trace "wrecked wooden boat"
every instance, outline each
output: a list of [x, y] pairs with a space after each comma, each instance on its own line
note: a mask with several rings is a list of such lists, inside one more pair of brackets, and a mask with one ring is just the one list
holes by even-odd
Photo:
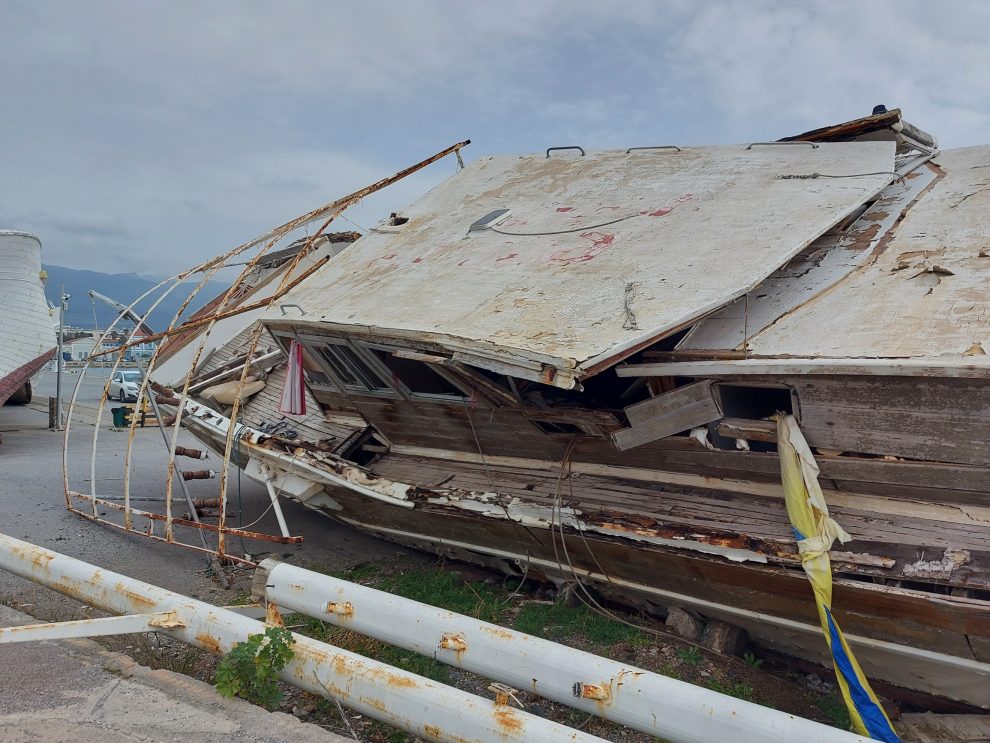
[[226, 407], [193, 397], [183, 403], [184, 426], [259, 482], [340, 521], [397, 542], [519, 574], [580, 586], [661, 613], [674, 606], [744, 627], [757, 643], [818, 662], [828, 655], [782, 496], [777, 417], [788, 416], [809, 446], [832, 517], [853, 539], [832, 549], [834, 613], [867, 674], [893, 695], [927, 694], [990, 709], [990, 386], [988, 292], [990, 273], [990, 145], [938, 153], [934, 138], [907, 123], [896, 109], [777, 142], [709, 147], [644, 147], [602, 152], [556, 147], [535, 155], [481, 157], [355, 242], [302, 282], [188, 379], [158, 379], [187, 385], [255, 363], [259, 332], [302, 361], [299, 379], [282, 360], [268, 362], [280, 385], [304, 384], [305, 415], [283, 415], [277, 391]]

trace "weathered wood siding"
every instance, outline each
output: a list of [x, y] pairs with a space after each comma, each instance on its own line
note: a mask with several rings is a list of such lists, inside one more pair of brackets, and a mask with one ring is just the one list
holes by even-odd
[[[851, 456], [819, 458], [824, 488], [951, 503], [989, 504], [990, 494], [990, 383], [977, 380], [916, 380], [901, 378], [820, 378], [807, 376], [766, 379], [766, 383], [786, 384], [795, 390], [798, 417], [804, 434], [813, 447], [859, 453], [926, 459], [931, 462], [894, 461]], [[483, 399], [474, 404], [407, 401], [399, 399], [317, 392], [316, 397], [331, 406], [356, 408], [394, 444], [476, 453], [494, 456], [514, 456], [560, 462], [572, 437], [546, 434], [533, 425], [520, 409], [494, 406]], [[624, 452], [618, 451], [609, 438], [579, 437], [571, 456], [576, 461], [758, 482], [779, 482], [779, 465], [776, 453], [704, 449], [698, 442], [684, 435], [655, 440]]]
[[970, 379], [887, 377], [820, 377], [805, 376], [778, 378], [793, 387], [800, 405], [799, 418], [802, 430], [812, 446], [847, 451], [974, 465], [990, 465], [990, 380]]

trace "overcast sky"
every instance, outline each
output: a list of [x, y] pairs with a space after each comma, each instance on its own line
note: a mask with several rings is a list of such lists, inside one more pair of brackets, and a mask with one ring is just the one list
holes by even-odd
[[[493, 153], [530, 152], [565, 143], [597, 148], [660, 144], [728, 143], [770, 139], [869, 114], [875, 103], [902, 108], [907, 119], [937, 136], [945, 149], [990, 141], [990, 2], [812, 2], [621, 2], [566, 0], [559, 2], [307, 2], [184, 2], [0, 0], [0, 227], [36, 232], [47, 263], [104, 271], [168, 275], [408, 165], [461, 139], [471, 138], [466, 160]], [[453, 161], [445, 161], [347, 213], [358, 224], [374, 223], [454, 171]]]

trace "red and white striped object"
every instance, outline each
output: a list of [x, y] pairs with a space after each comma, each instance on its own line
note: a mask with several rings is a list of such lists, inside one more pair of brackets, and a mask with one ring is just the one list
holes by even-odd
[[306, 415], [306, 405], [303, 366], [303, 350], [298, 341], [292, 339], [288, 355], [287, 371], [279, 405], [279, 412], [290, 415]]

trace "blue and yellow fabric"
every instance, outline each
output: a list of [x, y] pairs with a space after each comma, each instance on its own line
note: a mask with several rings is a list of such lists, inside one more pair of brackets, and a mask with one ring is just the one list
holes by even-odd
[[898, 737], [844, 638], [832, 612], [832, 575], [828, 552], [835, 540], [844, 543], [852, 538], [829, 516], [828, 507], [818, 482], [819, 469], [813, 455], [793, 415], [777, 414], [778, 448], [786, 507], [804, 569], [812, 585], [825, 638], [832, 655], [839, 687], [848, 708], [854, 731], [880, 741], [899, 742]]

